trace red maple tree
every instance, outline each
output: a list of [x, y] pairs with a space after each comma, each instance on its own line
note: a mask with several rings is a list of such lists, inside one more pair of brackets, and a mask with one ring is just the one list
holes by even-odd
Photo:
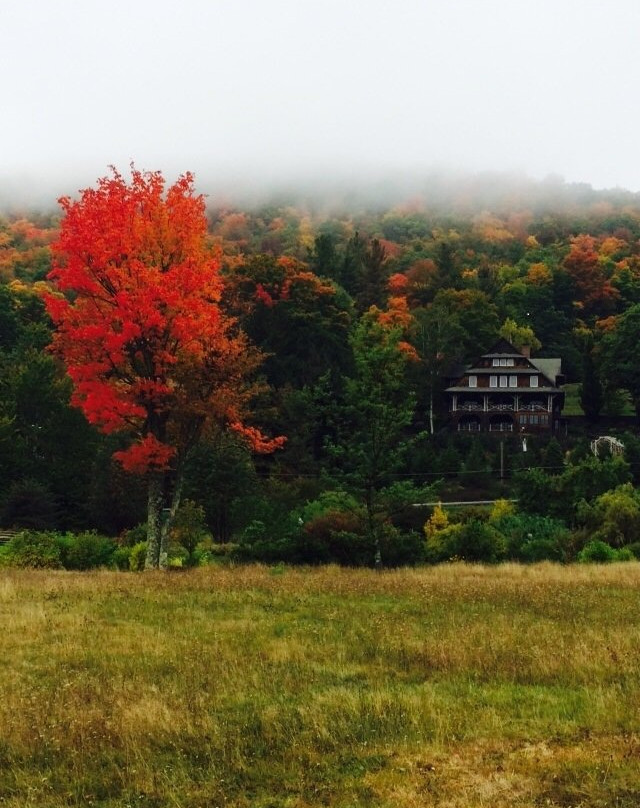
[[[246, 379], [262, 358], [219, 306], [222, 290], [218, 256], [207, 246], [204, 198], [194, 192], [192, 174], [185, 174], [166, 190], [162, 173], [133, 171], [129, 184], [115, 169], [75, 201], [67, 197], [59, 200], [64, 212], [59, 238], [52, 246], [53, 268], [49, 276], [55, 288], [45, 299], [56, 329], [51, 348], [63, 359], [74, 386], [72, 403], [81, 408], [88, 420], [106, 433], [121, 432], [130, 435], [129, 447], [115, 454], [126, 470], [148, 475], [148, 539], [147, 568], [167, 566], [167, 535], [180, 501], [185, 459], [206, 428], [228, 428], [242, 435], [256, 451], [269, 452], [283, 443], [283, 437], [269, 440], [244, 421], [253, 392]], [[163, 505], [170, 505], [168, 519], [161, 520]]]

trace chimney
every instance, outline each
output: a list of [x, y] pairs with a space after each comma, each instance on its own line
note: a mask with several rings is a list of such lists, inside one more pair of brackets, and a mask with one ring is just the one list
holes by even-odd
[[531, 354], [531, 346], [529, 345], [523, 345], [520, 350], [521, 354], [525, 357], [529, 359]]

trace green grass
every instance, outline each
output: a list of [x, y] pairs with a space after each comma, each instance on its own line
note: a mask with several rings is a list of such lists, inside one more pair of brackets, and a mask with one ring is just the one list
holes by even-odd
[[[604, 415], [610, 415], [635, 416], [635, 411], [629, 393], [625, 390], [619, 390], [604, 407], [602, 413]], [[565, 402], [563, 410], [563, 415], [568, 416], [581, 416], [585, 414], [580, 403], [579, 386], [578, 382], [564, 385], [563, 389], [565, 393]]]
[[276, 571], [268, 568], [204, 569], [178, 574], [0, 572], [0, 613], [3, 625], [0, 659], [0, 804], [12, 808], [77, 806], [200, 807], [417, 806], [638, 806], [640, 800], [640, 629], [640, 563], [601, 567], [505, 566], [489, 568], [458, 565], [380, 573], [332, 568]]

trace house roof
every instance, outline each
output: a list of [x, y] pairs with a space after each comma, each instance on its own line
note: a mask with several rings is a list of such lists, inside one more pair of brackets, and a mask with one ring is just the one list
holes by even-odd
[[[559, 388], [555, 386], [557, 378], [561, 373], [561, 358], [538, 358], [528, 357], [514, 347], [508, 340], [501, 338], [494, 345], [489, 352], [483, 354], [479, 359], [489, 359], [503, 357], [525, 359], [529, 362], [530, 367], [478, 367], [474, 365], [460, 366], [451, 369], [447, 376], [451, 381], [458, 380], [470, 374], [477, 375], [500, 374], [511, 375], [528, 374], [533, 375], [539, 372], [551, 384], [532, 389], [542, 392], [557, 392]], [[470, 388], [454, 385], [447, 388], [447, 392], [469, 392]]]
[[520, 357], [524, 355], [519, 351], [509, 342], [502, 337], [488, 352], [482, 355], [482, 357], [497, 357], [501, 356], [514, 357]]
[[561, 358], [530, 358], [530, 362], [536, 366], [543, 375], [549, 379], [550, 381], [555, 383], [557, 376], [561, 374]]
[[561, 388], [552, 386], [526, 387], [517, 387], [471, 388], [467, 386], [452, 386], [446, 388], [445, 392], [452, 393], [465, 393], [471, 395], [484, 395], [507, 394], [525, 396], [540, 394], [555, 393], [562, 392]]

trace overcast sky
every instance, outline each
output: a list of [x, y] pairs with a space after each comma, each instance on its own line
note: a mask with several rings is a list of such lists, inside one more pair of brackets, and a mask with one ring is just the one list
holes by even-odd
[[569, 181], [640, 190], [640, 0], [179, 0], [0, 0], [0, 62], [3, 78], [0, 100], [0, 181], [6, 190], [22, 183], [55, 195], [89, 185], [113, 163], [124, 170], [132, 159], [139, 168], [163, 170], [169, 177], [192, 169], [200, 182], [268, 183], [315, 176], [353, 181], [379, 173], [437, 168], [521, 171], [538, 178], [557, 173]]

